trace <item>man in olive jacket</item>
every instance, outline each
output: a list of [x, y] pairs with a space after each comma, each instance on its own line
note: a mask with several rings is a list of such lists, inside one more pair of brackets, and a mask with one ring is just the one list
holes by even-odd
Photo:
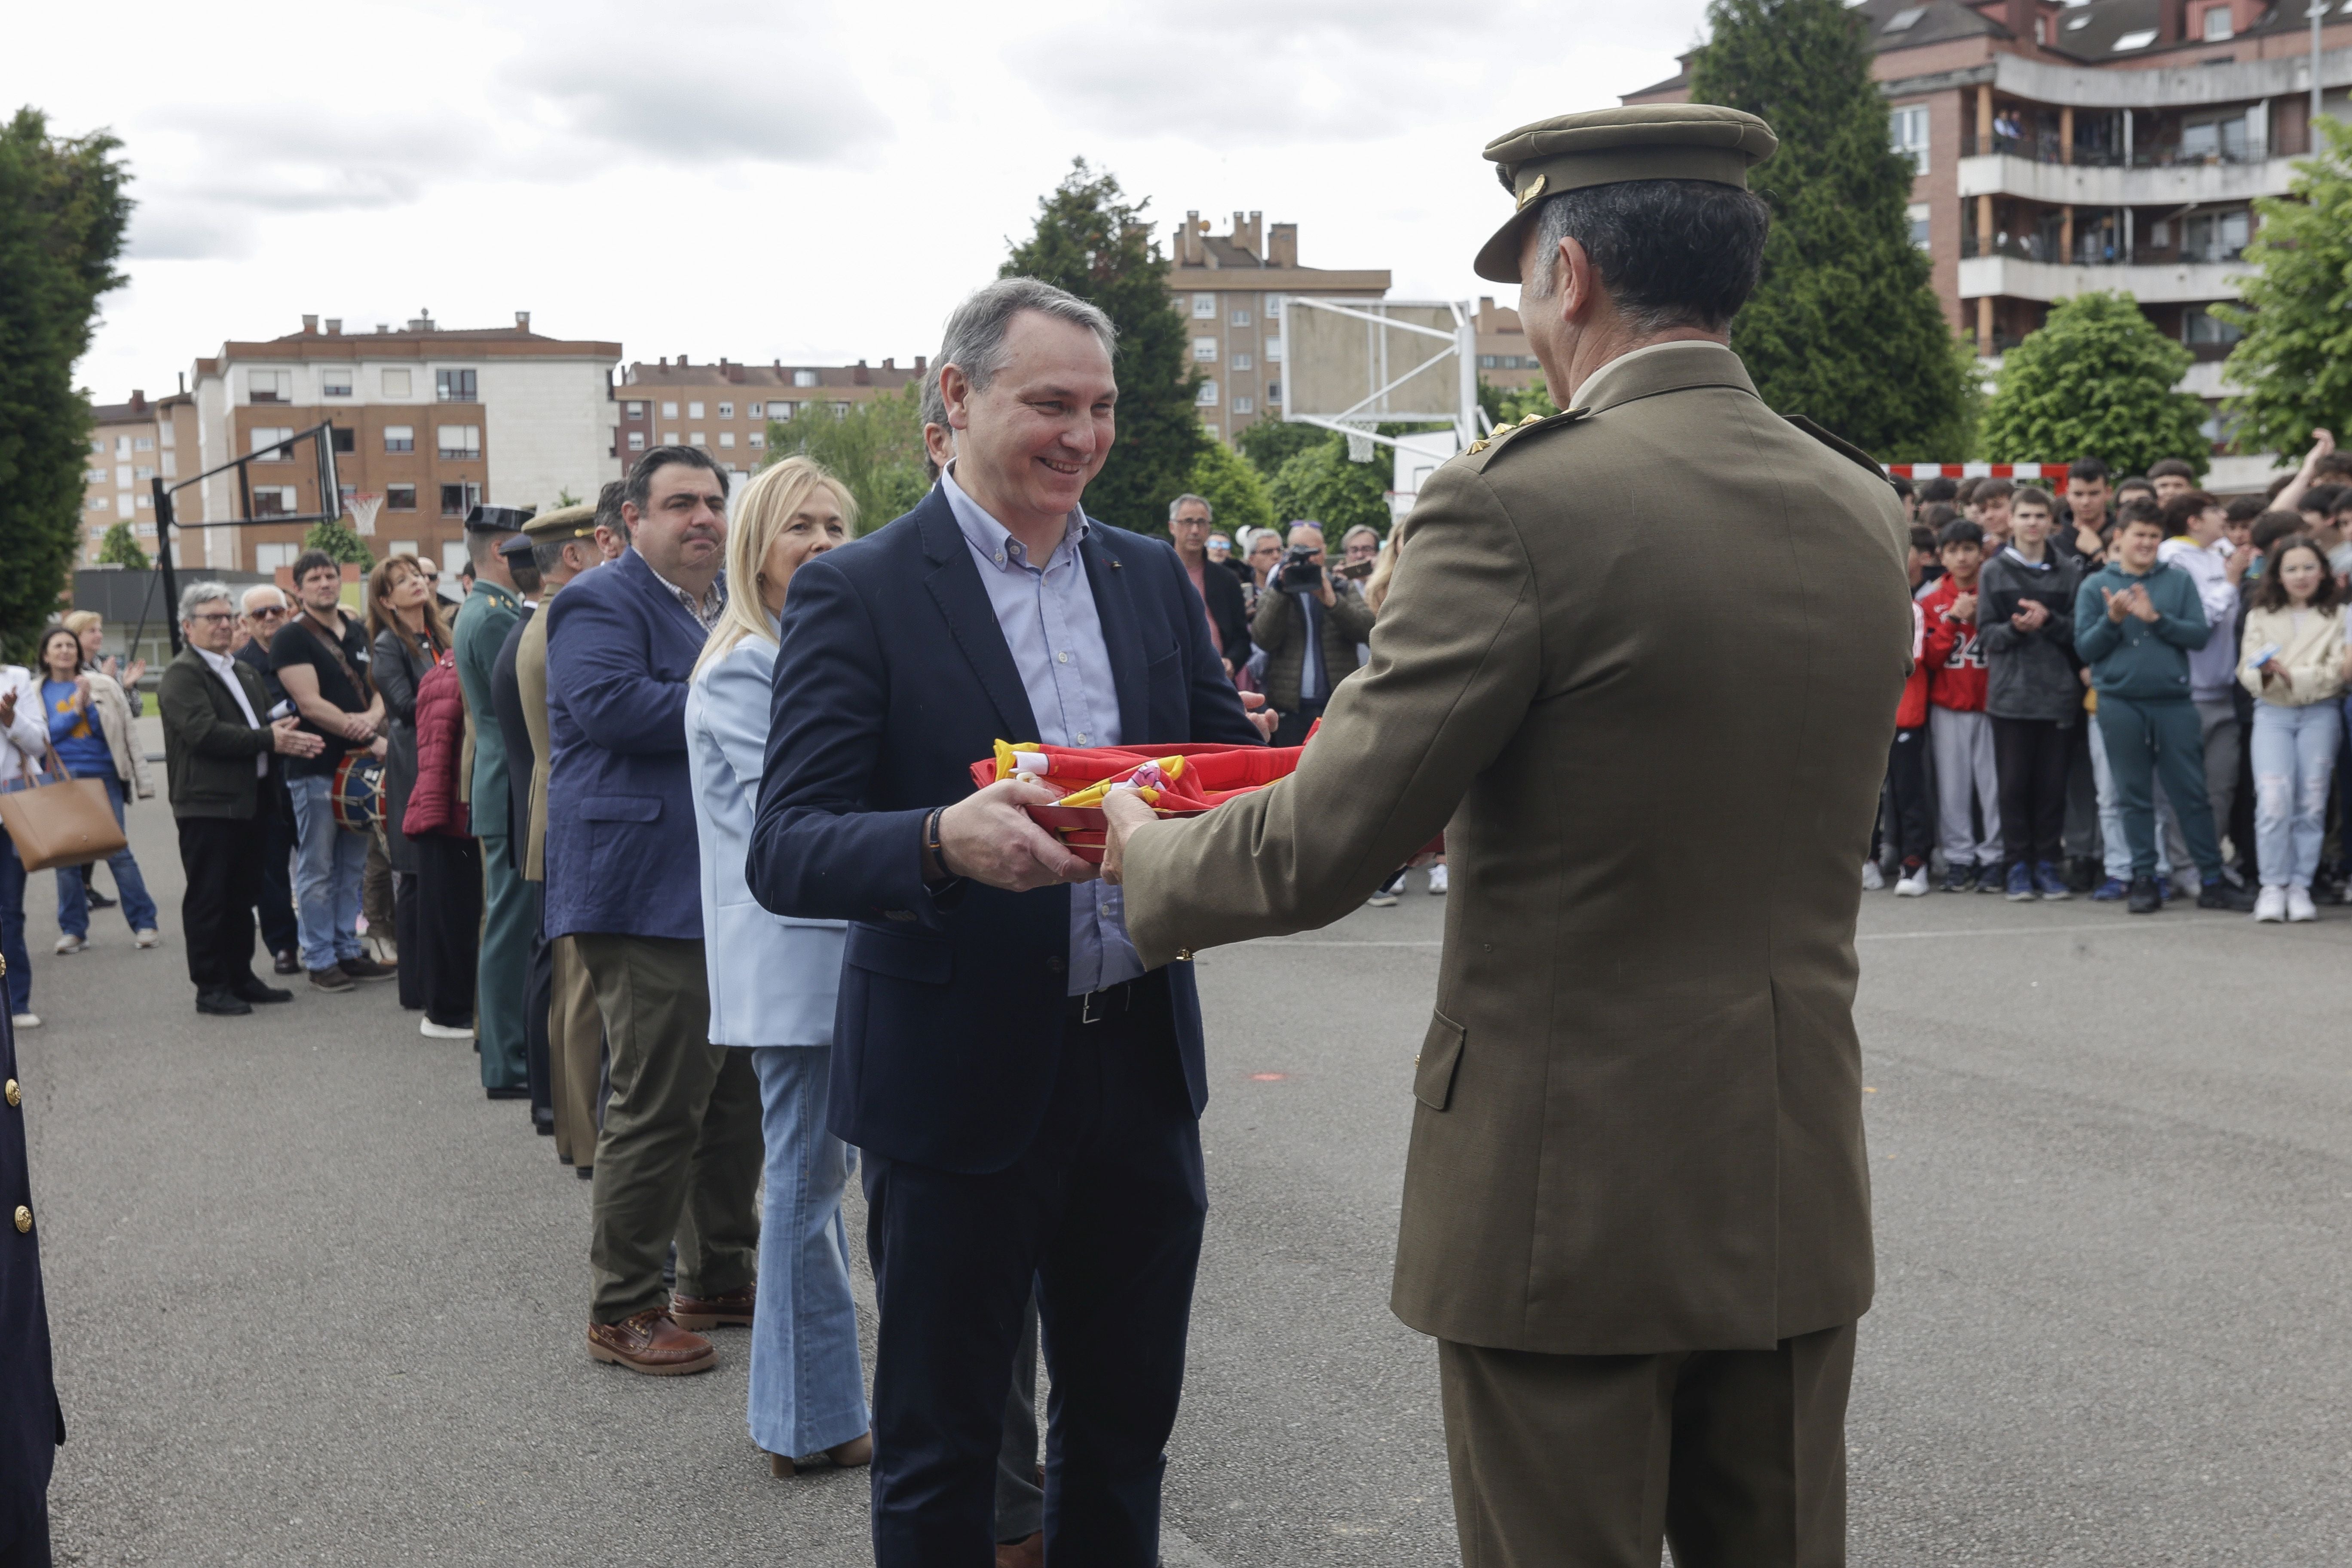
[[188, 963], [200, 1013], [228, 1016], [250, 1014], [252, 1004], [290, 1001], [291, 993], [262, 983], [252, 972], [255, 905], [260, 895], [268, 823], [258, 812], [271, 753], [314, 757], [324, 748], [320, 736], [302, 731], [297, 715], [265, 723], [270, 701], [259, 678], [247, 663], [229, 656], [236, 613], [226, 584], [198, 582], [182, 593], [182, 627], [187, 645], [159, 678], [158, 698], [166, 749], [168, 787], [185, 877], [183, 913]]
[[1192, 821], [1158, 821], [1130, 795], [1114, 806], [1129, 931], [1146, 964], [1204, 945], [1318, 927], [1345, 914], [1442, 828], [1454, 879], [1435, 1005], [1420, 1054], [1391, 1307], [1436, 1339], [1461, 1548], [1470, 1568], [1657, 1564], [1663, 1535], [1683, 1568], [1748, 1568], [1843, 1562], [1844, 1403], [1873, 1270], [1854, 998], [1859, 882], [1911, 642], [1902, 507], [1874, 464], [1764, 405], [1726, 335], [1756, 279], [1769, 217], [1744, 174], [1775, 142], [1761, 120], [1710, 105], [1658, 105], [1577, 114], [1520, 130], [1488, 146], [1518, 209], [1478, 259], [1482, 277], [1520, 282], [1528, 337], [1564, 413], [1500, 431], [1432, 476], [1409, 519], [1367, 669], [1340, 683], [1296, 775]]

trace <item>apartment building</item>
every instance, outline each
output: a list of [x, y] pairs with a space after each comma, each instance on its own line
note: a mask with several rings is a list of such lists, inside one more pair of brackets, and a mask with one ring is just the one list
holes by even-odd
[[[2198, 355], [2184, 387], [2211, 401], [2223, 394], [2220, 366], [2236, 335], [2210, 308], [2238, 297], [2231, 275], [2253, 228], [2252, 199], [2288, 189], [2293, 160], [2312, 151], [2312, 10], [2320, 11], [2322, 111], [2342, 118], [2352, 77], [2352, 0], [1863, 0], [1853, 9], [1874, 50], [1874, 74], [1891, 103], [1893, 141], [1916, 169], [1910, 211], [1914, 238], [1934, 259], [1934, 285], [1956, 329], [1974, 336], [1979, 354], [1993, 358], [2042, 323], [2053, 302], [2090, 291], [2129, 290], [2157, 325]], [[1681, 102], [1688, 98], [1688, 71], [1625, 97], [1627, 103]]]
[[898, 392], [926, 374], [927, 359], [919, 354], [908, 368], [887, 357], [877, 368], [861, 360], [852, 366], [783, 365], [780, 360], [761, 367], [721, 358], [714, 364], [692, 364], [684, 355], [626, 364], [613, 393], [611, 445], [624, 469], [650, 447], [686, 445], [707, 449], [734, 474], [754, 472], [764, 458], [768, 421], [789, 421], [811, 406], [828, 405], [840, 415], [883, 394]]
[[176, 548], [189, 566], [267, 572], [293, 562], [306, 528], [268, 520], [320, 510], [311, 448], [279, 445], [298, 432], [330, 421], [341, 500], [347, 510], [359, 496], [381, 497], [370, 543], [379, 553], [415, 552], [455, 565], [463, 556], [462, 521], [475, 503], [547, 507], [564, 492], [588, 500], [621, 470], [609, 424], [612, 371], [621, 353], [618, 342], [554, 339], [531, 331], [529, 312], [517, 312], [512, 327], [444, 329], [425, 312], [398, 327], [378, 322], [370, 332], [347, 332], [341, 319], [303, 315], [301, 331], [271, 340], [226, 342], [216, 356], [196, 360], [192, 379], [196, 439], [191, 474], [255, 451], [272, 454], [246, 468], [249, 509], [233, 472], [181, 493], [174, 505], [182, 521], [229, 524], [186, 531]]
[[1528, 344], [1520, 316], [1515, 309], [1498, 306], [1493, 297], [1479, 297], [1474, 321], [1476, 337], [1477, 374], [1482, 382], [1511, 393], [1544, 384], [1541, 369]]
[[193, 456], [197, 447], [194, 399], [183, 392], [150, 403], [142, 390], [132, 390], [127, 403], [95, 405], [86, 468], [79, 561], [92, 564], [104, 536], [117, 521], [131, 523], [141, 548], [152, 557], [156, 547], [152, 482], [158, 476], [167, 480], [197, 469], [183, 466], [183, 454]]
[[1279, 326], [1282, 300], [1291, 295], [1375, 300], [1385, 298], [1392, 277], [1387, 269], [1328, 269], [1300, 266], [1297, 224], [1263, 225], [1260, 212], [1234, 213], [1232, 233], [1216, 237], [1196, 211], [1189, 211], [1172, 237], [1169, 287], [1192, 328], [1191, 357], [1202, 377], [1197, 401], [1203, 425], [1227, 442], [1260, 417], [1280, 418], [1282, 345]]

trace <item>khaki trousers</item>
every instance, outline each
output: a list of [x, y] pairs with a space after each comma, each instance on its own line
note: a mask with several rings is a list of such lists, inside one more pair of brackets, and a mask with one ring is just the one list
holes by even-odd
[[604, 1032], [593, 986], [572, 937], [555, 938], [551, 943], [552, 985], [549, 1017], [549, 1074], [558, 1159], [581, 1166], [593, 1165], [598, 1130], [598, 1097]]
[[583, 933], [574, 939], [593, 985], [610, 1050], [611, 1093], [595, 1151], [592, 1193], [592, 1322], [609, 1323], [669, 1302], [660, 1274], [670, 1243], [677, 1244], [676, 1287], [681, 1294], [709, 1299], [740, 1289], [755, 1278], [759, 1222], [755, 1195], [763, 1163], [761, 1097], [749, 1050], [710, 1046], [703, 944], [698, 941]]
[[1440, 1342], [1443, 1407], [1464, 1568], [1659, 1568], [1662, 1543], [1672, 1543], [1676, 1568], [1839, 1568], [1845, 1561], [1845, 1413], [1855, 1347], [1853, 1324], [1785, 1340], [1775, 1350], [1612, 1356], [1550, 1355]]

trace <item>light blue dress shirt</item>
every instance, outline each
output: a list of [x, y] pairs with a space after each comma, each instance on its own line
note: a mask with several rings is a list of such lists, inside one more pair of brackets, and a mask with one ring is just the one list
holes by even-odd
[[[1118, 697], [1099, 615], [1079, 548], [1090, 526], [1081, 510], [1071, 511], [1062, 539], [1042, 568], [1031, 563], [1026, 548], [958, 486], [950, 464], [939, 481], [973, 557], [1041, 733], [1003, 739], [1078, 748], [1122, 744]], [[1070, 885], [1071, 923], [1068, 960], [1068, 994], [1075, 996], [1137, 978], [1145, 971], [1125, 931], [1121, 890], [1098, 880]]]

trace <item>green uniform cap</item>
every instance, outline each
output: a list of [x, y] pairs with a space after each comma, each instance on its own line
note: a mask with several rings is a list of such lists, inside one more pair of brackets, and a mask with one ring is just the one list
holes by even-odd
[[522, 525], [522, 534], [535, 544], [556, 543], [593, 536], [593, 521], [597, 509], [593, 504], [583, 503], [557, 509], [536, 515]]
[[1519, 128], [1488, 143], [1483, 155], [1498, 165], [1498, 176], [1517, 205], [1514, 214], [1480, 250], [1474, 266], [1478, 277], [1496, 282], [1519, 283], [1523, 231], [1540, 198], [1570, 190], [1625, 182], [1667, 179], [1710, 181], [1746, 189], [1748, 168], [1773, 155], [1778, 140], [1764, 120], [1741, 110], [1703, 104], [1662, 104], [1626, 107], [1559, 116]]

